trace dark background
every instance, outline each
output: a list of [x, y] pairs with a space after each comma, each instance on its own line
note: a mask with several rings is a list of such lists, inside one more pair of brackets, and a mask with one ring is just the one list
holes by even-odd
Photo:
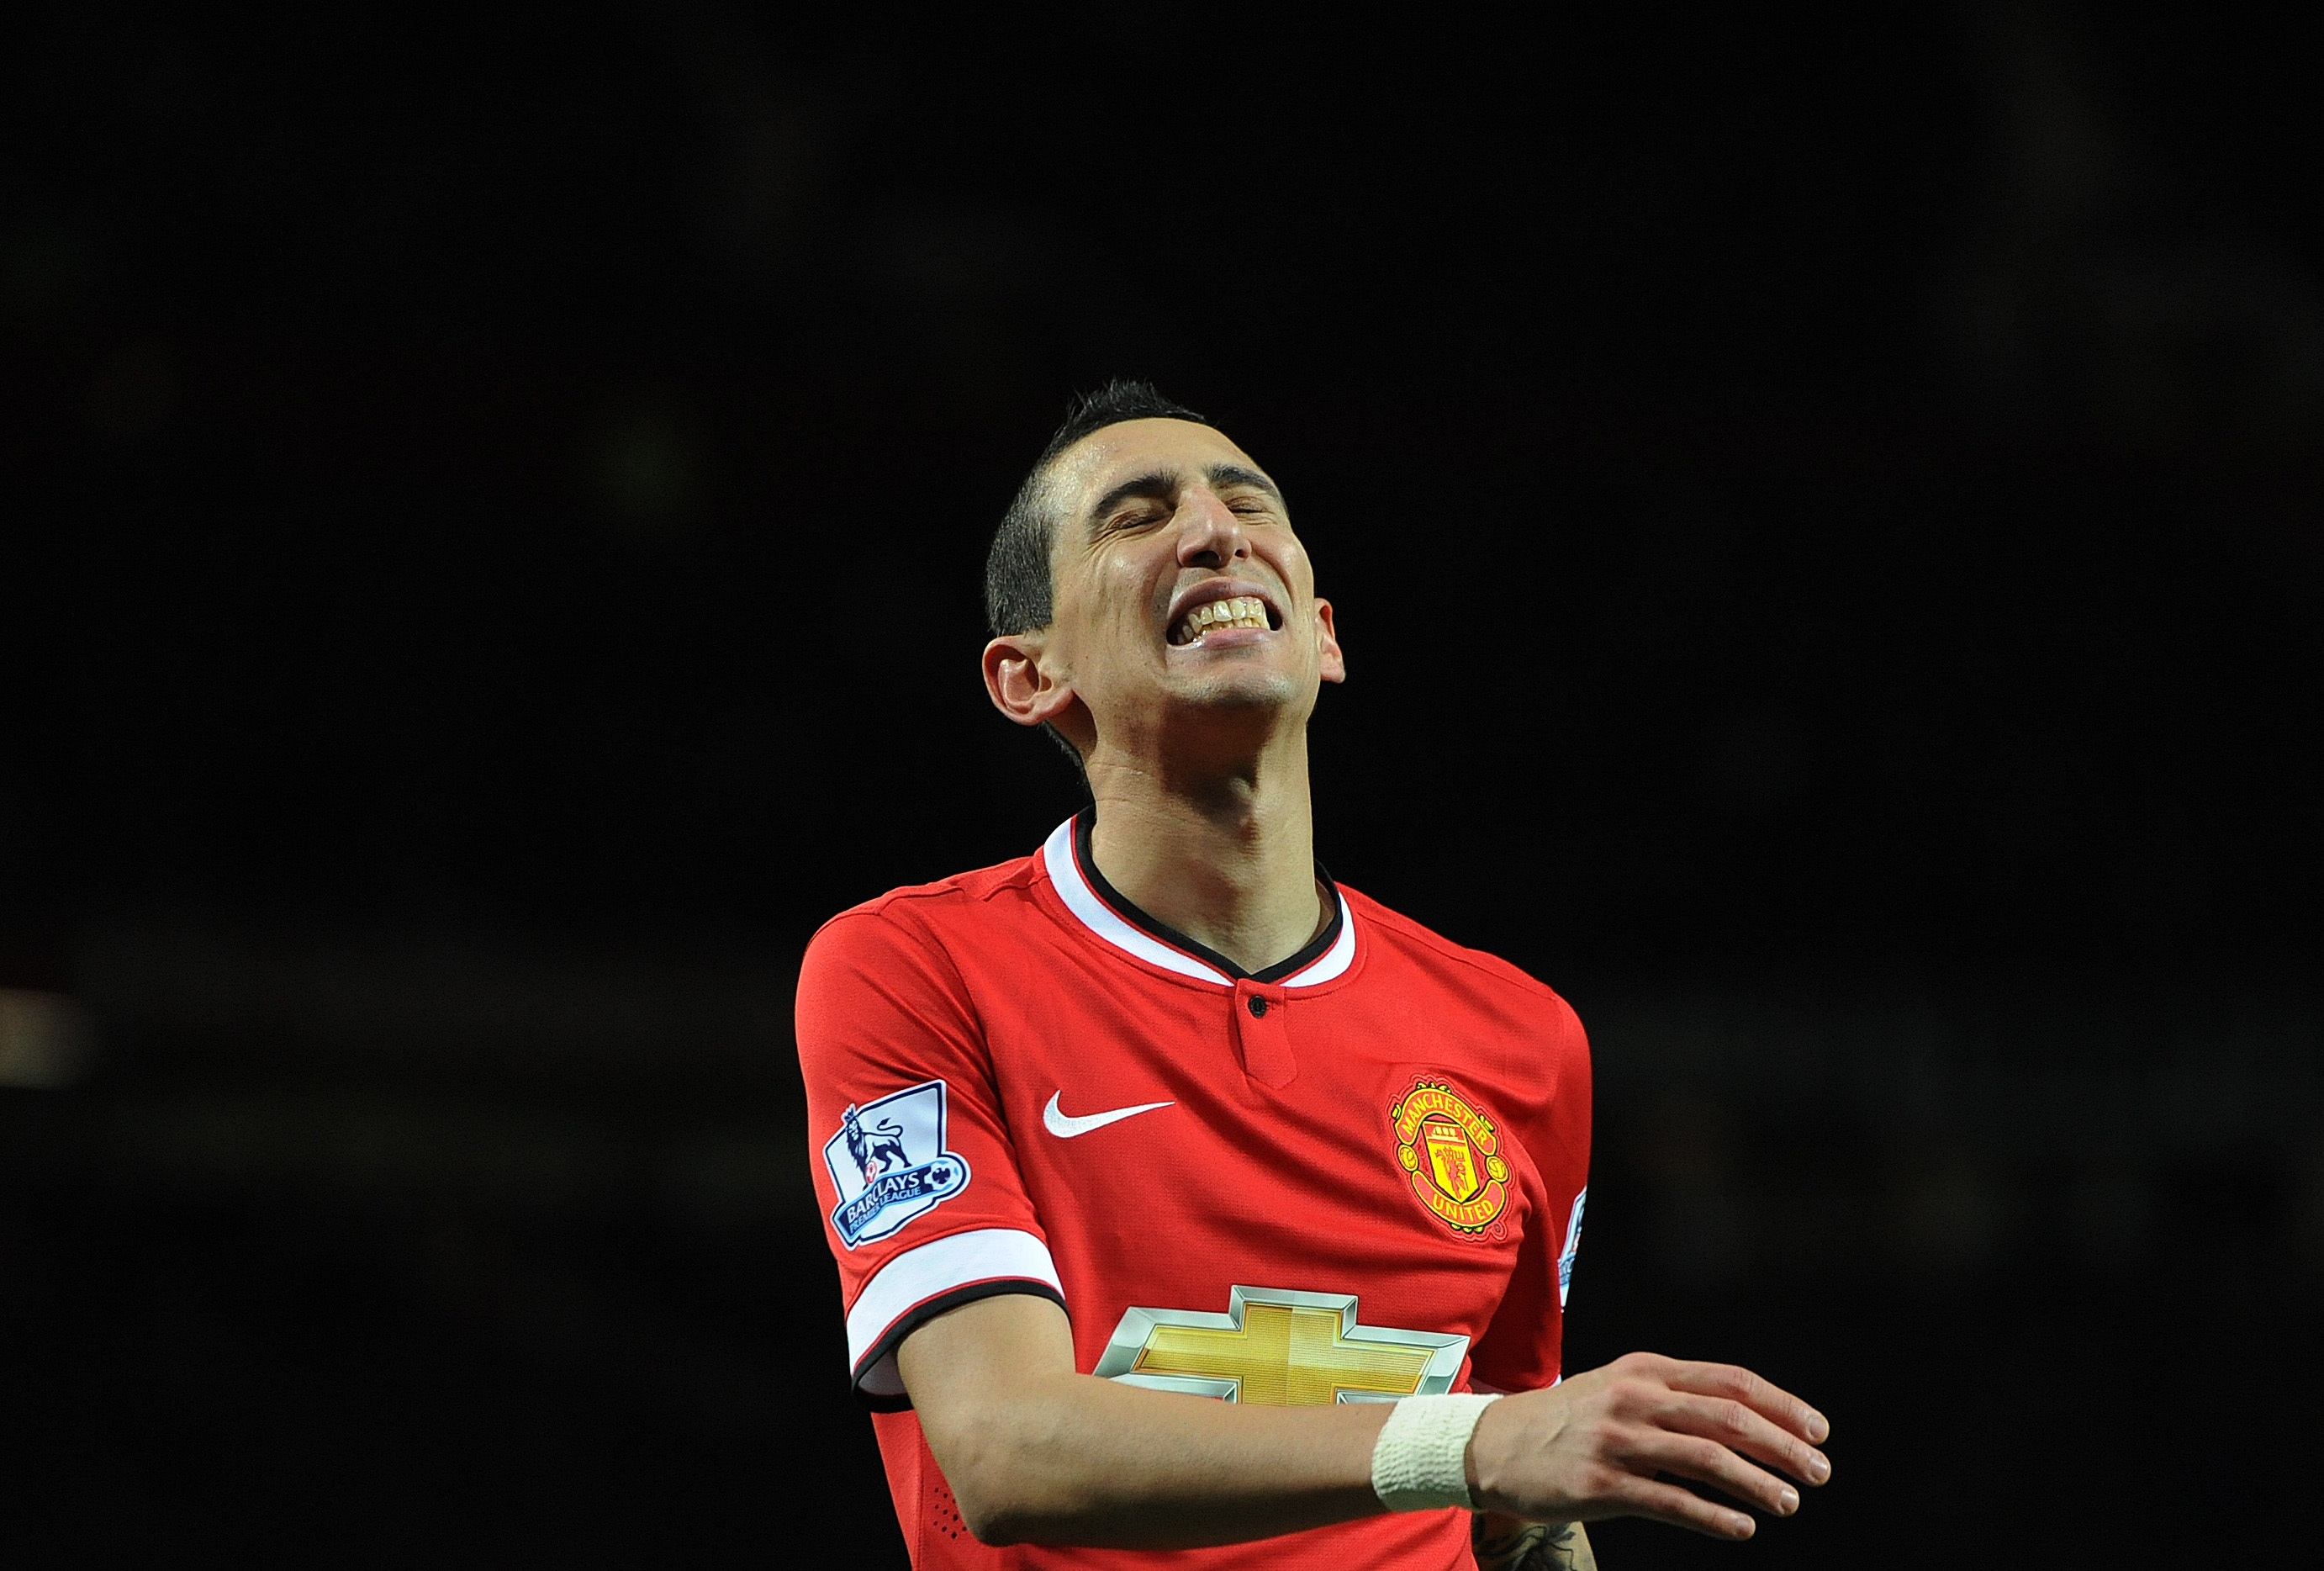
[[901, 1563], [867, 1426], [846, 1399], [836, 1280], [818, 1240], [788, 1012], [798, 952], [820, 919], [884, 889], [1024, 854], [1076, 800], [1061, 761], [991, 715], [974, 678], [983, 541], [1070, 391], [1128, 372], [1206, 411], [1286, 484], [1353, 668], [1315, 723], [1320, 847], [1341, 878], [1560, 987], [1591, 1024], [1600, 1077], [1592, 1200], [1569, 1326], [1574, 1368], [1640, 1346], [1748, 1363], [1832, 1413], [1838, 1483], [1740, 1550], [1626, 1523], [1596, 1533], [1616, 1566], [2237, 1563], [2269, 1548], [2309, 1485], [2324, 1243], [2315, 734], [2324, 386], [2324, 149], [2304, 23], [2284, 9], [1998, 4], [1666, 8], [1351, 32], [1139, 13], [840, 26], [661, 5], [511, 23], [410, 11], [153, 26], [84, 8], [20, 34], [0, 78], [0, 386], [7, 457], [0, 644], [0, 1298], [13, 1465], [0, 1540], [18, 1566], [218, 1552], [343, 1565]]

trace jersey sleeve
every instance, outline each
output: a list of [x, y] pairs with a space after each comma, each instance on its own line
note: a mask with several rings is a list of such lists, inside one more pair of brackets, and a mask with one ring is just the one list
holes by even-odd
[[910, 1406], [895, 1363], [896, 1348], [927, 1318], [979, 1297], [1027, 1292], [1065, 1302], [1046, 1235], [1026, 1195], [982, 1032], [965, 986], [934, 934], [877, 906], [846, 913], [825, 926], [807, 949], [797, 994], [797, 1035], [809, 1119], [809, 1162], [826, 1239], [839, 1267], [854, 1391], [874, 1409], [895, 1410]]
[[1591, 1137], [1591, 1073], [1586, 1038], [1574, 1012], [1560, 998], [1544, 1026], [1540, 1049], [1546, 1096], [1526, 1105], [1516, 1132], [1541, 1184], [1508, 1289], [1471, 1361], [1471, 1383], [1504, 1392], [1539, 1389], [1561, 1380], [1563, 1321], [1585, 1205]]

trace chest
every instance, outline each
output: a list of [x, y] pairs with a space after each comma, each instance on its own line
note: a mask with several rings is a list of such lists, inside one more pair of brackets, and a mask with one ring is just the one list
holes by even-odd
[[[1489, 1324], [1527, 1233], [1544, 1209], [1536, 1164], [1502, 1112], [1522, 1096], [1522, 1055], [1499, 1026], [1420, 987], [1349, 984], [1313, 993], [1251, 984], [1193, 988], [1061, 966], [1037, 993], [997, 984], [979, 1001], [999, 1095], [1024, 1181], [1064, 1278], [1077, 1336], [1097, 1363], [1109, 1330], [1135, 1310], [1229, 1316], [1234, 1336], [1255, 1312], [1281, 1336], [1331, 1337], [1326, 1310], [1345, 1307], [1344, 1320], [1473, 1338]], [[1258, 1311], [1237, 1298], [1259, 1289], [1274, 1293]]]

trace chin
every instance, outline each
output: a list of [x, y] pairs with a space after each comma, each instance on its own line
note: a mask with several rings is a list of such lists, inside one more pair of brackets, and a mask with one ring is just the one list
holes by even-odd
[[1190, 687], [1183, 695], [1187, 701], [1201, 707], [1229, 710], [1268, 709], [1282, 708], [1309, 697], [1296, 679], [1285, 673], [1239, 672], [1217, 674]]

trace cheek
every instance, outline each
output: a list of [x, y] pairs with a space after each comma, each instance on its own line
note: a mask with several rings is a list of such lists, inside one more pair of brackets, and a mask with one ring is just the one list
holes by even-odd
[[1313, 576], [1312, 564], [1302, 548], [1296, 540], [1288, 540], [1263, 554], [1287, 587], [1304, 599], [1313, 593]]
[[1103, 623], [1107, 636], [1117, 641], [1147, 642], [1158, 617], [1166, 614], [1167, 601], [1161, 597], [1148, 575], [1125, 566], [1103, 587], [1106, 593]]

